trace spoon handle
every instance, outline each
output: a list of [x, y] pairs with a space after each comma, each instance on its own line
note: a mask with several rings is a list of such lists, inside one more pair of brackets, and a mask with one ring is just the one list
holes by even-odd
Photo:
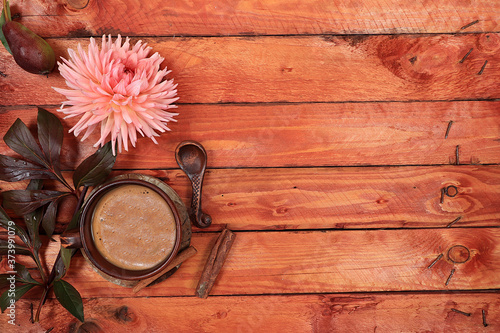
[[202, 190], [203, 174], [201, 175], [194, 175], [191, 177], [192, 187], [192, 193], [191, 208], [189, 213], [191, 221], [199, 228], [205, 228], [211, 225], [212, 220], [210, 215], [203, 213], [201, 208], [202, 206], [201, 202], [202, 194]]

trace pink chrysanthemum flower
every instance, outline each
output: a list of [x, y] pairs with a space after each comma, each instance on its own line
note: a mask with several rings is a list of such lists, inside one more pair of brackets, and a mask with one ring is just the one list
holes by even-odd
[[62, 63], [58, 62], [60, 72], [70, 89], [53, 88], [58, 92], [66, 96], [67, 100], [63, 102], [61, 108], [57, 110], [66, 114], [66, 118], [80, 116], [78, 123], [69, 130], [76, 136], [85, 131], [81, 141], [85, 140], [99, 125], [101, 137], [94, 146], [104, 145], [109, 135], [113, 144], [113, 155], [116, 141], [121, 152], [122, 145], [128, 151], [128, 139], [134, 148], [137, 140], [137, 132], [152, 139], [156, 143], [157, 132], [166, 132], [168, 121], [176, 121], [173, 117], [179, 114], [166, 111], [177, 106], [171, 104], [178, 99], [176, 87], [172, 81], [164, 78], [169, 72], [166, 68], [160, 71], [160, 65], [164, 59], [157, 52], [148, 57], [151, 48], [139, 41], [131, 48], [128, 36], [122, 46], [122, 39], [120, 34], [113, 44], [111, 36], [103, 36], [100, 50], [94, 38], [90, 38], [90, 44], [86, 53], [78, 43], [78, 52], [68, 48], [69, 60], [62, 58]]

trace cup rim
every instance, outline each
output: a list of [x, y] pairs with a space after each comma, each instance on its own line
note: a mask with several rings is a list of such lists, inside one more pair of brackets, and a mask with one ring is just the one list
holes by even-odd
[[[84, 208], [80, 217], [80, 235], [82, 243], [82, 247], [87, 257], [96, 268], [102, 272], [117, 279], [128, 280], [139, 280], [148, 278], [156, 274], [168, 265], [169, 265], [179, 250], [182, 236], [182, 229], [180, 216], [174, 203], [167, 193], [157, 186], [149, 182], [138, 179], [120, 179], [108, 182], [95, 189], [84, 204]], [[113, 189], [124, 185], [139, 185], [144, 186], [158, 193], [171, 209], [174, 217], [176, 228], [176, 238], [174, 246], [169, 255], [161, 262], [153, 267], [142, 270], [128, 270], [112, 264], [103, 257], [95, 246], [93, 240], [91, 227], [93, 215], [95, 207], [102, 197], [106, 193]]]

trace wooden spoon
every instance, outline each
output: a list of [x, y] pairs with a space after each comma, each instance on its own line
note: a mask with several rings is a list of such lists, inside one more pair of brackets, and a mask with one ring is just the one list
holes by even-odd
[[191, 221], [197, 228], [204, 228], [209, 227], [212, 221], [210, 215], [202, 212], [201, 205], [202, 184], [207, 162], [207, 155], [203, 146], [199, 143], [195, 141], [183, 141], [176, 147], [175, 156], [177, 162], [180, 167], [186, 174], [190, 180], [192, 185], [192, 199], [189, 214]]

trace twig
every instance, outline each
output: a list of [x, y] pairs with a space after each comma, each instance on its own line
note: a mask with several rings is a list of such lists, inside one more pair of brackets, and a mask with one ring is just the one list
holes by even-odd
[[457, 144], [455, 153], [456, 159], [456, 165], [459, 165], [460, 164], [459, 159], [459, 144], [458, 146]]
[[235, 235], [232, 231], [225, 229], [221, 233], [212, 249], [205, 266], [198, 284], [196, 292], [196, 295], [201, 298], [207, 298], [223, 265], [231, 247], [235, 239]]

